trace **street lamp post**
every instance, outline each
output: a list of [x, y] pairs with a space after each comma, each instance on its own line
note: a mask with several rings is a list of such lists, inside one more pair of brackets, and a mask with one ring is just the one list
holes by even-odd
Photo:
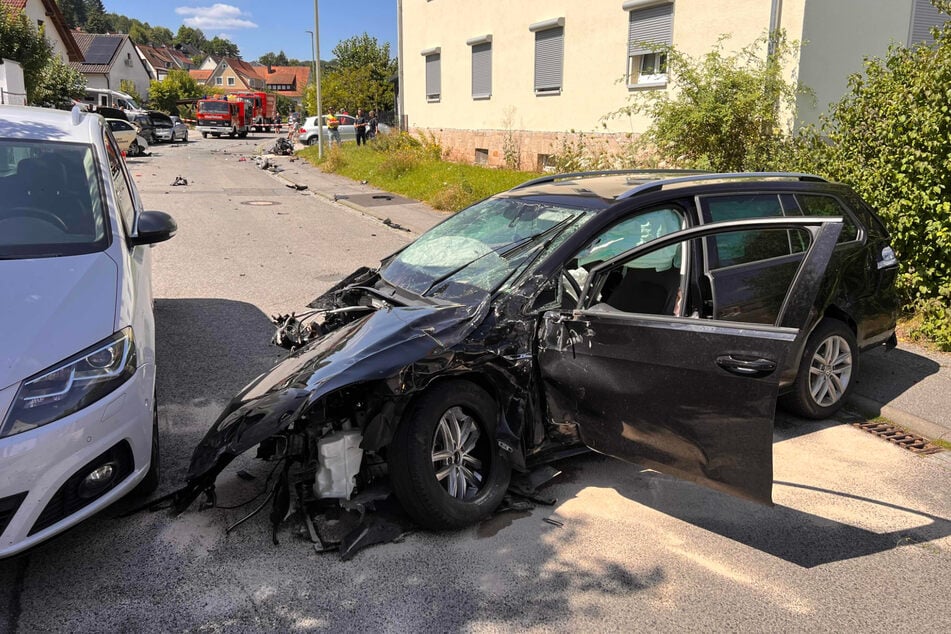
[[317, 116], [316, 120], [318, 128], [318, 159], [322, 158], [322, 126], [323, 122], [319, 96], [319, 61], [316, 50], [315, 35], [315, 31], [306, 30], [305, 32], [310, 34], [311, 38], [314, 67], [314, 74], [313, 72]]
[[319, 47], [319, 9], [318, 4], [319, 0], [314, 0], [314, 20], [315, 26], [314, 31], [305, 31], [311, 34], [312, 38], [312, 46], [314, 66], [314, 75], [315, 93], [317, 116], [317, 123], [319, 132], [317, 136], [318, 140], [318, 158], [322, 159], [323, 131], [323, 119], [320, 82]]

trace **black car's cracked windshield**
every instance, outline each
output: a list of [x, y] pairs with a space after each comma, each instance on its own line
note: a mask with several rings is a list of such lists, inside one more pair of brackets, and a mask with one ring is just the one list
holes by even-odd
[[465, 209], [423, 235], [401, 252], [380, 271], [386, 282], [421, 296], [431, 296], [446, 299], [460, 299], [475, 292], [481, 294], [495, 290], [523, 263], [538, 252], [539, 248], [589, 210], [558, 206], [529, 200], [512, 198], [491, 198]]

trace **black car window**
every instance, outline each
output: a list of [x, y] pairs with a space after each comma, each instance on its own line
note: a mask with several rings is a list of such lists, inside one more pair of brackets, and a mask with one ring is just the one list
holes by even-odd
[[[599, 263], [609, 260], [635, 247], [684, 228], [684, 217], [682, 212], [675, 208], [665, 207], [644, 212], [639, 212], [622, 220], [603, 231], [590, 240], [568, 263], [566, 268], [579, 287], [584, 285], [590, 270]], [[677, 266], [674, 262], [675, 246], [652, 255], [655, 261], [654, 267], [660, 270]]]
[[[703, 274], [699, 271], [689, 271], [691, 253], [701, 253], [702, 237], [618, 262], [607, 269], [599, 271], [592, 280], [585, 307], [591, 310], [643, 314], [683, 316], [760, 324], [775, 324], [787, 293], [802, 262], [801, 258], [758, 262], [746, 267], [733, 267]], [[787, 229], [761, 229], [720, 234], [728, 242], [746, 240], [767, 244], [778, 239], [787, 239]], [[657, 267], [658, 254], [672, 252], [675, 265], [668, 268]], [[797, 234], [796, 239], [808, 244], [808, 234], [801, 230], [790, 230]]]
[[[791, 239], [795, 235], [782, 231], [760, 232], [735, 232], [711, 237], [708, 243], [712, 245], [710, 261], [711, 268], [720, 268], [788, 255], [802, 250], [801, 244]], [[778, 194], [752, 194], [709, 197], [702, 199], [702, 204], [705, 220], [712, 222], [757, 218], [780, 217], [784, 215], [783, 207]]]
[[826, 217], [839, 216], [843, 217], [843, 228], [838, 240], [839, 243], [848, 242], [858, 239], [858, 228], [848, 212], [836, 198], [824, 195], [804, 194], [800, 194], [796, 196], [804, 216], [821, 216]]

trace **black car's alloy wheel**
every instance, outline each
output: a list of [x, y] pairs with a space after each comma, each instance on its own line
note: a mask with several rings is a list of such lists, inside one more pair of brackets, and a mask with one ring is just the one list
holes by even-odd
[[388, 466], [395, 493], [406, 511], [423, 526], [434, 529], [460, 528], [474, 523], [488, 516], [501, 502], [510, 481], [510, 464], [501, 457], [495, 442], [495, 426], [498, 418], [496, 402], [483, 389], [467, 381], [448, 381], [435, 386], [419, 398], [402, 422], [389, 449]]
[[804, 349], [793, 391], [783, 397], [782, 403], [787, 409], [806, 418], [819, 419], [829, 417], [841, 408], [853, 388], [858, 367], [858, 350], [855, 336], [847, 325], [835, 319], [824, 319], [812, 333]]

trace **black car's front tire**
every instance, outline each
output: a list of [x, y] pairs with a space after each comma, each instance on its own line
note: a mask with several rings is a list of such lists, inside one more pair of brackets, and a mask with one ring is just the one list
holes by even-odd
[[500, 503], [508, 487], [511, 473], [510, 464], [500, 454], [495, 441], [495, 427], [498, 419], [497, 404], [487, 392], [470, 382], [461, 380], [438, 383], [419, 398], [403, 420], [388, 451], [388, 469], [395, 493], [404, 508], [419, 524], [432, 529], [457, 529], [476, 523], [491, 514]]
[[150, 462], [150, 466], [143, 480], [138, 484], [134, 490], [135, 495], [141, 497], [147, 496], [155, 491], [158, 487], [160, 479], [160, 450], [159, 431], [157, 409], [157, 402], [153, 397], [153, 413], [152, 440]]
[[792, 392], [783, 396], [781, 403], [785, 408], [805, 418], [820, 419], [829, 417], [841, 408], [853, 389], [858, 369], [858, 349], [855, 335], [848, 326], [839, 320], [827, 318], [820, 322], [807, 341]]

